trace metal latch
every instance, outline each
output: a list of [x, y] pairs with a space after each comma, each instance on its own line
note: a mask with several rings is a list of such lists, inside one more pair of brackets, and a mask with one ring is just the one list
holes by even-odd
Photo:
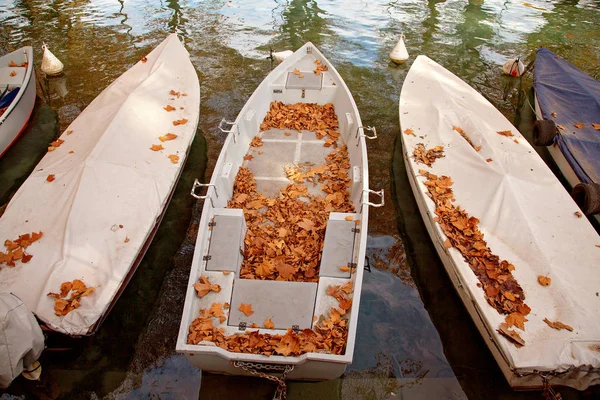
[[356, 234], [356, 233], [360, 233], [360, 228], [352, 228], [351, 231]]
[[240, 322], [238, 328], [241, 331], [245, 331], [247, 327], [247, 323], [245, 322]]
[[294, 333], [298, 334], [300, 329], [299, 326], [300, 325], [292, 325], [292, 329]]
[[216, 221], [212, 220], [214, 221], [210, 221], [208, 224], [209, 227], [213, 227], [217, 225]]
[[204, 257], [203, 255], [203, 260], [206, 261], [207, 261], [211, 260], [212, 256], [210, 255], [205, 255]]

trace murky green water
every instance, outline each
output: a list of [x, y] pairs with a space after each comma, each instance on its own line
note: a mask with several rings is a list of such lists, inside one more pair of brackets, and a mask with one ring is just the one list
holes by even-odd
[[[368, 143], [371, 189], [386, 189], [386, 207], [371, 211], [368, 251], [375, 269], [365, 275], [354, 363], [342, 379], [319, 383], [290, 383], [289, 396], [294, 399], [483, 398], [541, 398], [540, 393], [519, 393], [511, 391], [457, 296], [431, 244], [417, 210], [401, 161], [397, 104], [402, 81], [412, 63], [395, 67], [387, 57], [402, 32], [412, 59], [419, 54], [426, 54], [477, 88], [524, 132], [531, 127], [531, 111], [523, 100], [532, 80], [519, 81], [499, 75], [499, 65], [508, 57], [521, 56], [530, 61], [536, 48], [546, 46], [598, 79], [600, 75], [600, 5], [594, 1], [417, 1], [368, 1], [246, 0], [216, 1], [136, 0], [0, 1], [0, 52], [28, 44], [35, 46], [38, 67], [41, 60], [41, 45], [44, 40], [65, 65], [64, 76], [43, 82], [37, 93], [47, 102], [38, 102], [35, 127], [0, 161], [0, 207], [5, 203], [44, 153], [48, 140], [64, 129], [99, 92], [174, 30], [179, 33], [189, 50], [201, 82], [202, 98], [199, 132], [189, 162], [156, 239], [126, 291], [96, 336], [76, 341], [50, 340], [49, 345], [62, 351], [46, 351], [43, 360], [50, 377], [46, 392], [54, 392], [66, 399], [110, 398], [211, 399], [233, 398], [266, 399], [273, 394], [273, 385], [256, 379], [205, 375], [173, 353], [199, 210], [188, 195], [193, 177], [210, 176], [225, 137], [215, 127], [222, 117], [234, 118], [254, 89], [269, 72], [268, 50], [295, 49], [310, 40], [334, 63], [352, 91], [365, 124], [377, 126], [380, 139]], [[6, 393], [29, 398], [41, 397], [44, 390], [17, 381]], [[564, 399], [600, 397], [598, 389], [582, 393], [561, 389]]]

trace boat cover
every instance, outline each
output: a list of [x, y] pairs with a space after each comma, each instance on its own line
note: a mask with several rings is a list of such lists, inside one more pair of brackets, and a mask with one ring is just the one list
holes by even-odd
[[38, 359], [44, 348], [44, 337], [40, 327], [30, 310], [28, 310], [21, 300], [12, 294], [6, 293], [0, 293], [0, 388], [6, 388], [23, 370], [23, 368], [29, 366]]
[[8, 107], [11, 103], [16, 97], [19, 92], [19, 88], [15, 88], [9, 92], [4, 95], [4, 96], [0, 98], [0, 109], [6, 107]]
[[[547, 49], [543, 48], [537, 51], [534, 75], [534, 86], [543, 119], [552, 120], [566, 129], [558, 129], [559, 135], [555, 138], [560, 149], [579, 179], [585, 183], [600, 183], [600, 130], [595, 130], [591, 123], [600, 124], [600, 82], [593, 78]], [[574, 127], [576, 123], [584, 124], [583, 128]]]
[[[0, 292], [13, 292], [43, 321], [54, 330], [71, 335], [85, 335], [109, 308], [131, 269], [137, 265], [139, 256], [168, 203], [196, 131], [199, 113], [199, 82], [188, 52], [173, 33], [148, 55], [121, 76], [98, 96], [61, 135], [62, 144], [46, 154], [11, 200], [0, 220], [0, 239], [3, 244], [5, 239], [15, 240], [22, 234], [41, 231], [44, 235], [25, 250], [34, 257], [27, 264], [17, 261], [15, 267], [2, 266], [0, 273]], [[46, 294], [59, 291], [62, 282], [81, 279], [86, 285], [95, 287], [95, 293], [81, 299], [80, 307], [63, 316], [54, 315], [54, 299]], [[157, 137], [173, 132], [177, 138], [162, 143]], [[155, 151], [150, 149], [153, 144], [162, 144], [165, 150]], [[189, 121], [176, 126], [173, 122], [182, 118]], [[180, 159], [172, 162], [168, 155], [177, 155]], [[175, 108], [170, 112], [164, 109], [168, 103]], [[172, 96], [170, 90], [188, 95]], [[55, 181], [48, 182], [48, 175], [54, 175]]]
[[[477, 310], [474, 320], [481, 321], [511, 369], [517, 373], [531, 373], [535, 370], [562, 372], [575, 370], [575, 377], [568, 384], [581, 389], [600, 381], [600, 300], [598, 296], [600, 277], [600, 237], [587, 219], [577, 215], [580, 210], [568, 193], [524, 137], [497, 109], [475, 90], [441, 66], [425, 56], [419, 56], [413, 64], [404, 82], [400, 99], [400, 115], [402, 130], [413, 129], [414, 135], [401, 134], [408, 158], [408, 173], [414, 177], [418, 189], [415, 195], [425, 216], [433, 226], [432, 240], [443, 250], [446, 237], [434, 220], [436, 207], [426, 194], [425, 179], [418, 171], [423, 170], [451, 177], [456, 205], [480, 220], [479, 227], [492, 253], [514, 265], [513, 275], [524, 290], [526, 303], [531, 309], [524, 332], [515, 328], [526, 344], [519, 349], [496, 331], [505, 318], [489, 305], [474, 273], [456, 248], [444, 249], [440, 255], [451, 276], [456, 276], [462, 286], [457, 289], [471, 299]], [[444, 157], [437, 159], [430, 167], [414, 161], [413, 150], [418, 143], [423, 143], [428, 150], [439, 145], [444, 146]], [[574, 331], [552, 329], [544, 322], [545, 318], [570, 325]], [[460, 127], [476, 147], [482, 146], [477, 152], [452, 126]], [[550, 286], [540, 286], [538, 275], [551, 277]], [[509, 137], [496, 133], [510, 130], [514, 136]]]

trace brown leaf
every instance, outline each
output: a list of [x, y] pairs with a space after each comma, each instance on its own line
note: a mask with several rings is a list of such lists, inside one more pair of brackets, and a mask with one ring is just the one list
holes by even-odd
[[127, 236], [124, 240], [124, 243], [128, 243], [130, 240], [129, 236], [128, 238]]
[[174, 155], [172, 154], [167, 157], [171, 160], [171, 161], [173, 164], [177, 164], [179, 161], [179, 157], [178, 155]]
[[547, 276], [540, 276], [542, 275], [538, 276], [538, 281], [540, 285], [545, 286], [549, 286], [551, 283], [551, 278]]
[[412, 135], [415, 136], [414, 131], [413, 129], [409, 128], [408, 128], [404, 130], [404, 134], [408, 135]]
[[592, 123], [592, 125], [593, 129], [598, 130], [600, 130], [600, 124], [598, 123]]
[[519, 348], [525, 345], [525, 342], [516, 331], [508, 329], [508, 327], [506, 323], [501, 323], [497, 333], [499, 333], [506, 337], [512, 343], [517, 347]]
[[207, 295], [210, 291], [218, 292], [222, 289], [221, 288], [218, 284], [211, 284], [208, 278], [204, 276], [199, 277], [199, 282], [196, 282], [194, 285], [195, 290], [197, 291], [197, 295], [201, 298]]
[[238, 308], [238, 310], [242, 312], [247, 316], [249, 316], [253, 314], [254, 312], [252, 309], [252, 308], [251, 304], [246, 304], [242, 303]]
[[574, 215], [578, 217], [578, 218], [582, 218], [582, 216], [583, 216], [581, 212], [577, 211], [573, 213], [575, 214]]
[[574, 328], [559, 321], [552, 322], [546, 318], [543, 321], [549, 326], [554, 329], [559, 330], [565, 329], [572, 332]]
[[46, 181], [51, 182], [53, 182], [55, 179], [55, 175], [53, 174], [51, 174], [47, 176]]
[[584, 124], [582, 123], [574, 123], [574, 126], [579, 129], [580, 129], [584, 128]]
[[554, 118], [556, 118], [557, 115], [556, 112], [551, 112], [551, 116]]
[[142, 63], [146, 63], [147, 61], [147, 57], [143, 56], [145, 57], [142, 57], [141, 61]]
[[157, 151], [164, 150], [163, 146], [161, 145], [163, 144], [153, 144], [150, 149], [153, 151]]
[[246, 155], [242, 158], [245, 160], [249, 161], [253, 159], [254, 157], [250, 154]]
[[488, 162], [488, 163], [493, 161], [493, 159], [492, 158], [488, 158], [487, 160], [486, 158], [486, 162]]
[[176, 108], [168, 104], [166, 107], [163, 108], [168, 112], [170, 112], [176, 110]]
[[514, 312], [505, 317], [505, 322], [508, 328], [515, 326], [520, 329], [524, 331], [525, 329], [524, 323], [528, 321], [526, 317], [522, 314], [518, 312]]

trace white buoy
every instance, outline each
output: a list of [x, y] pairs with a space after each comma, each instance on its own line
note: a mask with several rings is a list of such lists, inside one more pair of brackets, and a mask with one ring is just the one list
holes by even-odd
[[404, 35], [401, 35], [400, 39], [393, 49], [390, 54], [390, 58], [394, 63], [401, 64], [408, 60], [409, 56], [404, 41]]
[[276, 60], [277, 62], [281, 62], [284, 60], [288, 57], [292, 55], [294, 52], [290, 50], [284, 50], [286, 51], [277, 52], [273, 52], [272, 55], [275, 61]]
[[50, 76], [54, 76], [58, 75], [62, 73], [64, 67], [62, 62], [50, 51], [45, 43], [44, 43], [42, 47], [43, 51], [43, 55], [42, 59], [41, 70], [46, 74]]
[[515, 76], [520, 76], [524, 73], [525, 67], [523, 63], [521, 62], [519, 58], [513, 58], [506, 61], [503, 66], [503, 73], [510, 76], [517, 77]]

